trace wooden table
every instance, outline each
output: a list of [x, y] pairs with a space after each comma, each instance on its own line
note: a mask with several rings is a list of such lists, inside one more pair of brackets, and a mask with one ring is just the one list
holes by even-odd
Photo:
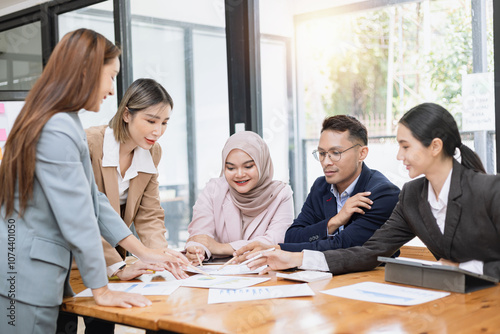
[[[92, 298], [65, 298], [61, 309], [66, 312], [95, 317], [113, 322], [146, 329], [148, 332], [215, 333], [400, 333], [500, 333], [500, 286], [486, 289], [466, 294], [452, 293], [448, 296], [432, 302], [410, 307], [386, 305], [352, 300], [323, 294], [319, 291], [367, 281], [384, 283], [384, 268], [378, 268], [372, 271], [335, 276], [331, 279], [309, 283], [316, 295], [312, 297], [299, 297], [207, 305], [208, 289], [180, 287], [171, 296], [147, 296], [153, 303], [151, 307], [128, 309], [96, 306]], [[78, 270], [72, 270], [71, 282], [76, 293], [84, 289]], [[271, 273], [272, 279], [262, 285], [293, 284], [297, 283], [278, 279]]]

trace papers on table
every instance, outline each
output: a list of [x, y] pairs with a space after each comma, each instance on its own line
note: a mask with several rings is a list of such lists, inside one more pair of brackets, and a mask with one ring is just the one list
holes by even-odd
[[173, 275], [173, 274], [166, 270], [162, 271], [158, 271], [150, 274], [144, 274], [136, 278], [136, 279], [141, 281], [144, 282], [151, 282], [154, 278], [159, 277], [160, 277], [165, 281], [177, 281], [177, 280]]
[[446, 292], [434, 291], [412, 288], [403, 287], [387, 284], [368, 282], [364, 282], [338, 288], [322, 291], [320, 292], [334, 296], [364, 301], [406, 306], [415, 305], [427, 302], [444, 297], [449, 295], [450, 293]]
[[436, 261], [431, 261], [419, 259], [410, 258], [402, 257], [398, 257], [395, 259], [400, 260], [412, 262], [428, 265], [433, 266], [442, 266], [444, 265], [440, 262]]
[[[162, 282], [136, 283], [109, 283], [108, 286], [109, 290], [118, 291], [133, 293], [137, 293], [143, 295], [169, 295], [175, 291], [182, 283], [181, 279], [176, 281]], [[92, 297], [92, 293], [89, 288], [74, 296], [77, 297]]]
[[208, 304], [256, 300], [276, 298], [294, 297], [311, 296], [315, 295], [314, 293], [307, 283], [302, 284], [275, 286], [270, 286], [254, 287], [234, 290], [232, 289], [209, 289]]
[[329, 279], [332, 278], [332, 274], [328, 272], [312, 271], [300, 271], [289, 274], [283, 273], [276, 273], [276, 277], [278, 277], [290, 280], [306, 282], [312, 282], [325, 279]]
[[[260, 267], [255, 270], [251, 270], [245, 265], [229, 265], [219, 270], [223, 265], [204, 265], [203, 267], [199, 266], [196, 267], [211, 275], [238, 275], [253, 274], [257, 274], [267, 266]], [[197, 273], [199, 273], [193, 270], [188, 268], [186, 271]]]
[[219, 276], [214, 276], [211, 278], [202, 274], [198, 275], [192, 276], [186, 279], [182, 280], [182, 286], [187, 287], [209, 288], [224, 289], [239, 289], [247, 287], [261, 283], [270, 280], [270, 278], [250, 277]]

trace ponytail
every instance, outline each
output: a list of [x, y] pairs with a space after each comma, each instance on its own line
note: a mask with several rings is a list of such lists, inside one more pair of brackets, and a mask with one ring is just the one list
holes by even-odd
[[478, 155], [466, 145], [461, 144], [459, 147], [461, 154], [461, 164], [465, 167], [473, 170], [476, 172], [478, 172], [486, 174], [485, 168], [484, 167]]
[[413, 136], [421, 142], [424, 147], [429, 147], [433, 139], [438, 138], [442, 140], [443, 144], [443, 152], [446, 156], [453, 157], [456, 148], [460, 148], [462, 160], [461, 164], [465, 167], [481, 173], [486, 173], [482, 163], [478, 155], [469, 148], [462, 144], [460, 135], [457, 124], [452, 115], [446, 109], [439, 105], [432, 103], [423, 103], [416, 106], [403, 115], [399, 122], [405, 126], [411, 131]]

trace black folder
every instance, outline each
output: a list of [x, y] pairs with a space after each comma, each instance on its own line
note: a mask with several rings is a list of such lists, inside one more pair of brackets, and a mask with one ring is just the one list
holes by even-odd
[[455, 267], [436, 264], [430, 264], [411, 261], [399, 258], [378, 257], [378, 261], [385, 262], [385, 280], [390, 282], [406, 284], [435, 289], [461, 293], [467, 293], [496, 285], [499, 281], [498, 279], [490, 276], [478, 274]]

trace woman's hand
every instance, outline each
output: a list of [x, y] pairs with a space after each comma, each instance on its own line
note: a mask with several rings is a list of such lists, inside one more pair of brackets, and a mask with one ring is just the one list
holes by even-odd
[[163, 271], [166, 269], [166, 265], [164, 263], [158, 264], [151, 264], [145, 263], [139, 260], [134, 263], [126, 266], [123, 270], [119, 271], [116, 275], [120, 280], [130, 280], [144, 274], [150, 274], [156, 271]]
[[204, 245], [213, 255], [231, 255], [234, 251], [234, 249], [229, 245], [231, 244], [217, 242], [215, 239], [207, 235], [196, 235], [191, 237], [186, 241], [190, 242], [189, 241], [197, 242]]
[[[303, 256], [303, 252], [290, 252], [279, 250], [274, 250], [276, 251], [263, 252], [261, 257], [247, 264], [250, 270], [254, 270], [262, 266], [267, 265], [267, 267], [258, 274], [260, 275], [265, 274], [271, 270], [282, 270], [297, 267], [302, 265]], [[254, 255], [249, 254], [245, 257], [248, 259]]]
[[142, 307], [149, 306], [153, 303], [149, 299], [139, 294], [116, 291], [109, 290], [107, 285], [103, 287], [96, 289], [92, 289], [92, 293], [95, 301], [97, 305], [106, 306], [114, 306], [126, 308], [137, 307]]
[[144, 247], [146, 249], [141, 252], [141, 254], [135, 254], [142, 262], [163, 266], [167, 270], [173, 274], [176, 279], [183, 279], [189, 277], [184, 271], [183, 266], [189, 265], [189, 260], [181, 253], [177, 251], [170, 249], [166, 248], [162, 249], [151, 249]]
[[[186, 248], [186, 256], [190, 262], [194, 265], [199, 265], [199, 262], [204, 260], [206, 255], [204, 250], [202, 248], [195, 246], [191, 246]], [[198, 259], [199, 256], [199, 261]]]
[[234, 252], [233, 254], [236, 258], [231, 262], [234, 263], [240, 263], [258, 254], [257, 253], [257, 252], [266, 250], [272, 248], [276, 248], [274, 249], [279, 250], [281, 249], [279, 245], [268, 245], [258, 241], [254, 241], [242, 247]]

